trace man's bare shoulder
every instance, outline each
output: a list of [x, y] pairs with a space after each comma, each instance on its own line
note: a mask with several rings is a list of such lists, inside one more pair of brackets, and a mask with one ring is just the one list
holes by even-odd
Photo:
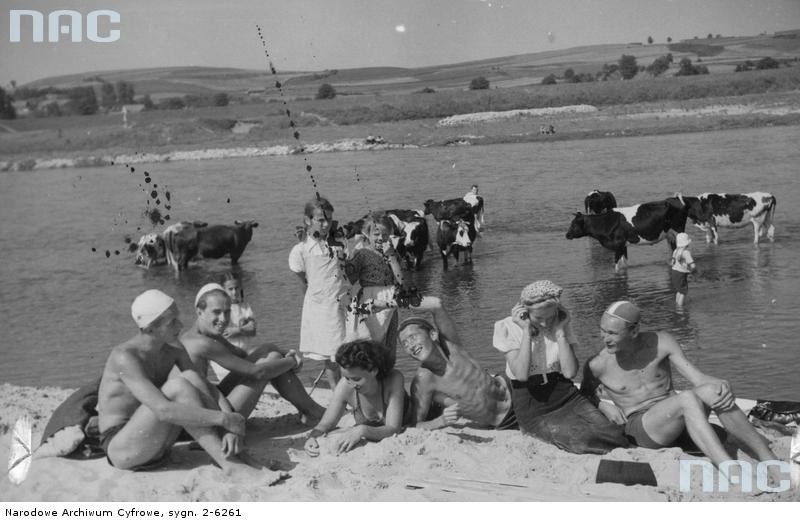
[[596, 353], [587, 363], [589, 368], [594, 375], [599, 377], [601, 375], [607, 370], [609, 363], [614, 362], [616, 365], [614, 356], [608, 352], [604, 347], [600, 352]]
[[200, 355], [216, 350], [221, 346], [218, 341], [206, 335], [200, 333], [193, 330], [189, 330], [180, 336], [180, 340], [187, 352], [191, 354]]

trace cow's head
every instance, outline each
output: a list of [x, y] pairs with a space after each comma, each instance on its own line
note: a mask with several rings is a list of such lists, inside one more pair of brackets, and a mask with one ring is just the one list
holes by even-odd
[[429, 199], [424, 202], [424, 214], [427, 215], [432, 213], [432, 207], [435, 202], [433, 199]]
[[404, 232], [404, 245], [408, 248], [413, 247], [419, 239], [420, 229], [420, 221], [414, 221], [406, 224]]
[[584, 215], [580, 212], [576, 212], [574, 217], [572, 221], [566, 234], [566, 238], [571, 240], [572, 239], [583, 237], [587, 235], [586, 226], [586, 220]]
[[166, 260], [166, 252], [164, 240], [158, 233], [147, 233], [139, 239], [136, 249], [135, 264], [147, 269], [153, 264], [158, 264]]
[[234, 223], [239, 229], [241, 232], [241, 239], [246, 243], [250, 241], [252, 237], [252, 229], [258, 226], [258, 222], [251, 220], [245, 221], [235, 220]]

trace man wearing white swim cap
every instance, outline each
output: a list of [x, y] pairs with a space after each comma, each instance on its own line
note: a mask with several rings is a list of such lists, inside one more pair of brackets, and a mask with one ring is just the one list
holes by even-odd
[[[267, 485], [283, 478], [279, 473], [262, 471], [247, 464], [239, 457], [245, 429], [245, 418], [234, 412], [227, 401], [195, 371], [194, 365], [178, 339], [182, 326], [177, 307], [172, 298], [159, 290], [150, 289], [136, 297], [131, 306], [131, 315], [139, 330], [133, 338], [111, 349], [105, 365], [99, 388], [97, 410], [99, 414], [100, 443], [106, 453], [108, 462], [115, 467], [132, 471], [150, 469], [166, 464], [169, 451], [182, 429], [186, 430], [227, 474], [249, 482]], [[176, 366], [182, 373], [169, 377]]]
[[282, 350], [273, 344], [265, 343], [248, 353], [230, 342], [223, 335], [230, 320], [231, 299], [223, 287], [215, 282], [203, 286], [198, 292], [195, 299], [196, 322], [181, 336], [181, 341], [196, 367], [204, 376], [208, 375], [210, 362], [214, 362], [230, 372], [216, 387], [228, 400], [234, 410], [246, 418], [252, 413], [265, 387], [271, 383], [281, 396], [293, 404], [301, 414], [301, 421], [315, 426], [326, 410], [310, 397], [295, 372], [302, 367], [302, 357], [296, 350]]
[[[613, 302], [605, 311], [600, 320], [600, 332], [604, 345], [603, 349], [586, 363], [581, 392], [599, 404], [600, 409], [611, 421], [625, 425], [625, 432], [630, 440], [640, 446], [653, 449], [672, 446], [685, 431], [694, 443], [717, 465], [731, 459], [708, 420], [707, 407], [713, 409], [726, 429], [746, 446], [761, 461], [777, 459], [775, 455], [736, 405], [729, 382], [704, 374], [687, 359], [675, 338], [668, 332], [644, 332], [640, 330], [641, 312], [638, 306], [627, 300]], [[693, 388], [678, 393], [674, 390], [671, 372], [673, 367], [692, 384]]]

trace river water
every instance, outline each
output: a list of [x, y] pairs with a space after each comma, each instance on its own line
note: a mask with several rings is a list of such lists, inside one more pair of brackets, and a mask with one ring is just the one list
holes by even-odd
[[[99, 374], [109, 349], [135, 333], [129, 314], [130, 301], [141, 291], [155, 286], [176, 297], [187, 327], [191, 322], [192, 301], [197, 288], [229, 269], [228, 260], [203, 261], [176, 278], [165, 266], [146, 271], [134, 266], [122, 237], [150, 230], [142, 174], [149, 171], [153, 183], [171, 191], [172, 219], [230, 223], [235, 219], [256, 219], [260, 225], [240, 262], [247, 299], [257, 314], [260, 340], [291, 347], [298, 343], [302, 295], [286, 261], [305, 202], [314, 194], [305, 166], [310, 165], [321, 192], [332, 200], [340, 222], [359, 217], [368, 209], [421, 208], [423, 200], [459, 197], [477, 182], [486, 201], [486, 230], [475, 246], [474, 264], [442, 271], [439, 257], [428, 251], [423, 269], [411, 276], [422, 292], [440, 295], [461, 329], [466, 348], [489, 370], [502, 371], [503, 357], [491, 347], [493, 322], [508, 314], [523, 285], [545, 277], [565, 286], [565, 302], [573, 312], [581, 362], [601, 347], [598, 324], [603, 308], [616, 299], [631, 298], [645, 307], [644, 327], [673, 331], [691, 360], [707, 373], [730, 380], [740, 397], [800, 399], [800, 382], [797, 377], [800, 297], [800, 213], [789, 212], [791, 202], [799, 201], [800, 127], [792, 126], [660, 136], [343, 153], [136, 165], [136, 173], [123, 166], [0, 173], [1, 316], [6, 324], [1, 343], [0, 382], [77, 387]], [[706, 245], [699, 230], [689, 230], [699, 271], [691, 280], [687, 308], [678, 314], [669, 287], [668, 246], [631, 246], [628, 273], [614, 274], [613, 255], [590, 239], [565, 240], [565, 233], [574, 212], [581, 209], [584, 195], [594, 188], [613, 191], [621, 205], [656, 200], [675, 193], [769, 191], [778, 197], [775, 242], [752, 246], [752, 229], [722, 229], [719, 245]], [[398, 354], [398, 366], [410, 380], [415, 364], [404, 354]], [[301, 377], [310, 383], [319, 367], [309, 363]]]

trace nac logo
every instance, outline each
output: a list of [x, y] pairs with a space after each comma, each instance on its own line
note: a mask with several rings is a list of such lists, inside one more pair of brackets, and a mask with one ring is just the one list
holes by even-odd
[[[70, 42], [82, 42], [84, 37], [84, 18], [81, 13], [73, 10], [57, 10], [49, 13], [46, 18], [48, 42], [58, 42], [61, 35], [69, 35]], [[38, 10], [9, 10], [10, 28], [10, 42], [22, 42], [23, 26], [28, 27], [27, 20], [30, 20], [31, 42], [44, 42], [45, 26], [45, 15]], [[120, 23], [120, 14], [114, 10], [102, 9], [91, 11], [86, 15], [85, 24], [85, 36], [89, 41], [101, 43], [116, 42], [120, 37], [120, 29], [109, 28], [106, 34], [100, 34], [99, 28], [101, 19], [108, 22], [103, 27]]]

